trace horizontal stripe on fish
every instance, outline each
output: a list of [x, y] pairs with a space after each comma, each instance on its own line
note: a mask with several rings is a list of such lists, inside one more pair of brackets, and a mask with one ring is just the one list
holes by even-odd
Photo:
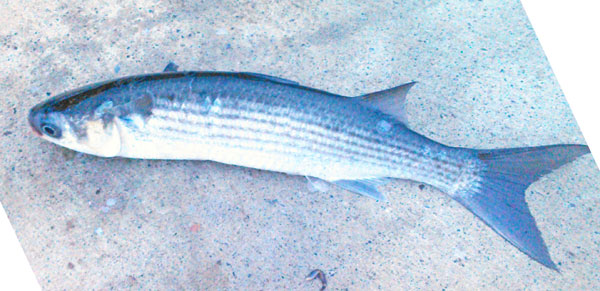
[[[287, 115], [261, 111], [245, 111], [232, 108], [223, 107], [218, 113], [207, 114], [206, 111], [198, 110], [196, 105], [185, 105], [187, 109], [182, 112], [176, 109], [180, 106], [174, 105], [170, 106], [158, 106], [154, 109], [154, 113], [162, 117], [168, 117], [183, 123], [190, 123], [196, 125], [205, 125], [212, 124], [214, 118], [229, 119], [234, 120], [231, 122], [238, 122], [238, 120], [260, 120], [273, 126], [271, 130], [279, 130], [276, 126], [281, 125], [281, 130], [284, 131], [288, 130], [296, 132], [301, 132], [306, 131], [320, 134], [319, 136], [325, 139], [332, 139], [338, 142], [346, 142], [353, 138], [353, 143], [358, 143], [366, 149], [381, 150], [391, 155], [389, 158], [392, 158], [399, 153], [398, 149], [408, 153], [421, 154], [422, 148], [408, 144], [397, 143], [391, 135], [388, 139], [379, 138], [370, 131], [364, 130], [352, 131], [352, 129], [340, 130], [341, 127], [332, 126], [325, 122], [320, 121], [313, 115], [296, 113]], [[383, 144], [382, 140], [388, 141]]]
[[[226, 140], [223, 144], [230, 145], [233, 139], [246, 137], [245, 140], [250, 140], [247, 133], [255, 131], [257, 135], [256, 140], [264, 142], [280, 143], [281, 136], [287, 131], [295, 131], [296, 135], [288, 136], [293, 140], [281, 146], [297, 147], [301, 145], [303, 140], [313, 146], [306, 146], [306, 151], [334, 154], [338, 151], [346, 151], [348, 155], [338, 155], [337, 158], [349, 158], [358, 157], [368, 163], [387, 168], [391, 174], [404, 165], [412, 169], [416, 165], [423, 165], [421, 156], [413, 152], [391, 147], [384, 147], [380, 144], [370, 143], [359, 138], [347, 136], [343, 133], [331, 131], [315, 125], [314, 127], [318, 132], [308, 131], [305, 124], [289, 119], [284, 122], [276, 122], [272, 115], [252, 114], [257, 120], [249, 119], [245, 121], [258, 121], [253, 124], [247, 124], [245, 128], [239, 127], [240, 119], [221, 119], [219, 114], [209, 115], [203, 115], [177, 114], [173, 111], [154, 110], [154, 118], [165, 118], [164, 123], [173, 128], [179, 128], [193, 134], [185, 138], [192, 140], [209, 139], [215, 142], [214, 138], [222, 138]], [[447, 177], [445, 183], [451, 183], [454, 175], [460, 174], [456, 165], [450, 161], [440, 160], [434, 171], [425, 167], [420, 169], [404, 178], [409, 178], [414, 175], [434, 176], [441, 174]], [[217, 134], [221, 130], [225, 131], [225, 134]], [[210, 123], [210, 127], [204, 127], [206, 123]], [[354, 141], [362, 142], [361, 144], [351, 143]], [[291, 124], [297, 124], [295, 129]], [[305, 133], [305, 136], [298, 133]], [[255, 147], [260, 151], [260, 147]], [[323, 152], [326, 148], [327, 152]]]

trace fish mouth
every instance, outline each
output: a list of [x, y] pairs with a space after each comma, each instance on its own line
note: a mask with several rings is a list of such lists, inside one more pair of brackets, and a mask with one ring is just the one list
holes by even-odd
[[36, 135], [41, 137], [42, 135], [41, 131], [40, 131], [36, 125], [36, 121], [37, 111], [32, 108], [29, 113], [28, 116], [28, 121], [33, 131]]

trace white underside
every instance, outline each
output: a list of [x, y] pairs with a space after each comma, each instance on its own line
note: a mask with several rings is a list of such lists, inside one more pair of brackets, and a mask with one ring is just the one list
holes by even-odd
[[152, 159], [209, 160], [234, 165], [266, 170], [317, 177], [329, 181], [348, 179], [369, 179], [389, 176], [387, 169], [380, 169], [352, 160], [348, 160], [286, 146], [276, 143], [266, 143], [262, 141], [244, 141], [243, 146], [223, 139], [210, 140], [193, 137], [187, 137], [183, 134], [174, 138], [161, 137], [161, 134], [147, 134], [156, 130], [156, 123], [164, 122], [150, 119], [143, 126], [145, 131], [140, 131], [137, 127], [117, 121], [121, 139], [121, 148], [118, 156], [133, 158]]

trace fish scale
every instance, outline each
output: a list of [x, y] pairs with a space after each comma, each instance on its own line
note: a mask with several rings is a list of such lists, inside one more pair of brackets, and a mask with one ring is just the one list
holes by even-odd
[[[341, 145], [334, 149], [328, 148], [327, 140], [320, 139], [316, 136], [307, 134], [300, 134], [292, 135], [286, 134], [278, 130], [269, 131], [265, 130], [256, 130], [257, 126], [250, 123], [244, 126], [228, 127], [219, 126], [218, 130], [215, 130], [218, 121], [213, 121], [211, 127], [213, 130], [211, 134], [202, 135], [197, 131], [183, 131], [183, 138], [189, 141], [197, 142], [198, 140], [209, 139], [211, 144], [219, 144], [228, 148], [232, 146], [246, 148], [253, 146], [255, 150], [263, 153], [267, 150], [271, 150], [275, 154], [280, 153], [285, 154], [294, 153], [301, 157], [312, 156], [316, 153], [329, 156], [332, 159], [346, 160], [352, 157], [351, 154], [361, 153], [357, 150]], [[170, 134], [168, 127], [164, 132], [168, 138]], [[378, 165], [384, 165], [380, 157]], [[325, 146], [324, 148], [315, 147], [319, 144]], [[173, 122], [180, 125], [182, 124], [175, 121]], [[296, 165], [288, 165], [293, 168]], [[253, 167], [259, 167], [257, 164]]]
[[91, 85], [61, 94], [33, 107], [28, 117], [32, 130], [47, 140], [74, 150], [106, 157], [115, 156], [152, 159], [183, 159], [210, 160], [235, 165], [315, 177], [331, 182], [345, 189], [380, 200], [386, 199], [376, 187], [392, 178], [418, 181], [438, 188], [471, 211], [511, 244], [546, 267], [557, 270], [525, 201], [525, 191], [530, 184], [551, 171], [589, 152], [586, 145], [554, 145], [534, 147], [483, 150], [449, 147], [418, 134], [405, 125], [404, 98], [412, 83], [353, 98], [338, 95], [303, 86], [291, 81], [253, 73], [199, 72], [165, 72], [157, 74], [133, 76]]
[[[203, 139], [209, 140], [215, 144], [229, 148], [234, 140], [245, 140], [246, 143], [235, 143], [235, 147], [247, 147], [254, 144], [247, 142], [251, 139], [261, 146], [255, 146], [252, 150], [258, 151], [262, 154], [267, 150], [273, 151], [273, 159], [279, 158], [278, 154], [288, 154], [292, 152], [302, 157], [294, 160], [294, 164], [287, 165], [299, 174], [330, 179], [331, 174], [325, 177], [321, 169], [308, 168], [297, 171], [299, 167], [306, 163], [306, 158], [320, 154], [318, 158], [327, 157], [327, 161], [336, 160], [348, 162], [348, 157], [355, 157], [346, 172], [359, 167], [357, 161], [367, 164], [371, 167], [353, 178], [373, 178], [393, 176], [404, 178], [411, 178], [404, 173], [397, 174], [398, 170], [410, 169], [405, 163], [417, 164], [419, 156], [414, 151], [407, 151], [405, 144], [398, 143], [394, 146], [390, 145], [393, 141], [388, 143], [379, 142], [387, 139], [389, 135], [380, 133], [364, 126], [334, 125], [340, 121], [325, 117], [318, 111], [302, 105], [312, 102], [298, 102], [294, 99], [278, 95], [266, 99], [249, 95], [236, 94], [233, 90], [230, 95], [206, 96], [198, 95], [194, 98], [183, 97], [170, 100], [156, 95], [154, 115], [149, 118], [162, 119], [163, 133], [156, 132], [152, 135], [169, 138], [169, 130], [174, 127], [191, 134], [182, 136], [196, 142]], [[264, 168], [265, 161], [253, 160], [242, 165], [258, 168]], [[206, 99], [214, 100], [209, 109], [201, 110]], [[222, 100], [217, 113], [213, 112], [216, 100]], [[424, 175], [429, 176], [431, 169], [422, 169]], [[280, 108], [285, 108], [291, 113], [285, 116]], [[269, 169], [289, 172], [293, 170], [287, 169]], [[275, 94], [282, 94], [281, 90], [274, 90]], [[252, 132], [256, 133], [249, 136], [244, 133]], [[211, 154], [211, 159], [219, 161]], [[202, 135], [203, 131], [212, 133]], [[446, 160], [439, 163], [447, 164]], [[200, 85], [201, 81], [194, 84]], [[265, 144], [273, 144], [272, 147]]]

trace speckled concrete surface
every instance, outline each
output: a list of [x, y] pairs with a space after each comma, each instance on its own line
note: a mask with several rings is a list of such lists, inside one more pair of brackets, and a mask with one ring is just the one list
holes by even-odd
[[408, 108], [411, 127], [429, 137], [451, 145], [484, 148], [527, 146], [561, 143], [585, 143], [519, 1], [406, 1], [402, 2], [364, 1], [323, 1], [307, 4], [273, 2], [111, 1], [81, 4], [77, 1], [0, 1], [0, 116], [2, 153], [0, 199], [42, 287], [49, 290], [131, 289], [319, 289], [319, 282], [303, 280], [310, 270], [318, 267], [327, 273], [330, 288], [355, 290], [382, 289], [600, 289], [599, 267], [600, 247], [600, 172], [589, 154], [541, 179], [528, 189], [526, 197], [561, 274], [542, 267], [515, 249], [459, 205], [435, 189], [412, 182], [396, 181], [383, 188], [390, 201], [382, 204], [331, 186], [324, 194], [309, 187], [305, 178], [199, 161], [153, 161], [99, 158], [67, 151], [33, 136], [26, 122], [27, 109], [51, 95], [92, 82], [132, 74], [160, 71], [170, 60], [187, 70], [253, 71], [296, 80], [303, 84], [345, 95], [357, 95], [415, 80], [419, 81], [410, 94]]

